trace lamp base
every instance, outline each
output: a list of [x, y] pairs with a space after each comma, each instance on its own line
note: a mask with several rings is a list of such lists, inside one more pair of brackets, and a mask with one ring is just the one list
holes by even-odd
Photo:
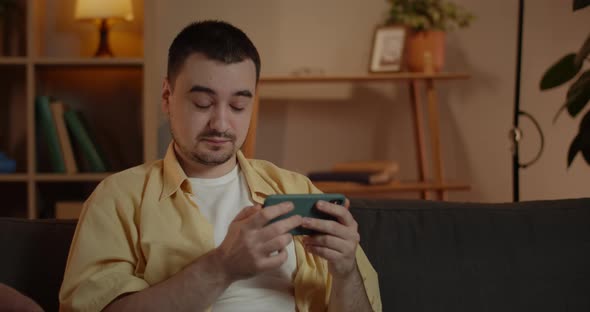
[[101, 19], [100, 23], [99, 34], [99, 45], [93, 57], [101, 58], [105, 58], [114, 57], [114, 55], [111, 50], [109, 44], [108, 40], [109, 26], [107, 19]]

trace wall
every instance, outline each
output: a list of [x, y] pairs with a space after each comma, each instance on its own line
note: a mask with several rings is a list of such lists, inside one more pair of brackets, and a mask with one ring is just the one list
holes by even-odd
[[[472, 75], [471, 80], [440, 83], [441, 127], [446, 176], [452, 180], [469, 181], [473, 186], [471, 192], [451, 194], [451, 200], [511, 201], [511, 166], [510, 143], [507, 135], [512, 123], [516, 53], [517, 1], [479, 1], [459, 0], [479, 17], [471, 28], [448, 35], [447, 70], [466, 71]], [[328, 168], [333, 161], [363, 159], [394, 159], [400, 162], [402, 179], [416, 178], [411, 117], [407, 86], [382, 83], [281, 86], [265, 86], [260, 89], [262, 100], [256, 157], [270, 160], [286, 168], [304, 173], [312, 170]], [[175, 34], [189, 22], [201, 19], [222, 19], [241, 27], [256, 44], [261, 54], [263, 75], [284, 75], [305, 67], [320, 69], [329, 74], [353, 74], [366, 73], [374, 27], [385, 18], [388, 6], [386, 1], [335, 0], [313, 1], [260, 0], [250, 1], [211, 0], [207, 1], [174, 0], [165, 2], [151, 0], [155, 17], [150, 43], [155, 47], [146, 57], [154, 78], [147, 82], [152, 98], [158, 100], [162, 79], [165, 74], [167, 49]], [[588, 189], [582, 185], [590, 178], [590, 168], [579, 159], [569, 171], [564, 170], [567, 147], [577, 128], [576, 124], [564, 118], [554, 127], [550, 120], [565, 95], [565, 88], [540, 94], [536, 87], [544, 69], [567, 51], [578, 49], [589, 29], [590, 9], [574, 14], [570, 13], [570, 0], [537, 0], [527, 2], [525, 29], [522, 96], [522, 108], [538, 117], [547, 136], [546, 152], [540, 163], [522, 173], [522, 199], [533, 199], [588, 196]], [[531, 127], [524, 125], [526, 142], [522, 148], [523, 159], [532, 156], [537, 143]], [[161, 118], [159, 150], [163, 154], [169, 139], [166, 119]]]

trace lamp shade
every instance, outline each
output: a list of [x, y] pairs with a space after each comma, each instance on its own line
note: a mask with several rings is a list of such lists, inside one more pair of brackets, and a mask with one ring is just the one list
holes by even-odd
[[75, 19], [123, 19], [129, 21], [133, 20], [133, 13], [131, 0], [77, 0], [75, 10]]

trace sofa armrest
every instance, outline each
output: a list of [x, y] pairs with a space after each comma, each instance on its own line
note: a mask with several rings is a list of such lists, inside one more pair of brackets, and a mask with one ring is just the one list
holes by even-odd
[[21, 311], [34, 312], [43, 311], [43, 309], [36, 303], [33, 300], [14, 289], [4, 284], [0, 283], [0, 300], [3, 306], [2, 311]]

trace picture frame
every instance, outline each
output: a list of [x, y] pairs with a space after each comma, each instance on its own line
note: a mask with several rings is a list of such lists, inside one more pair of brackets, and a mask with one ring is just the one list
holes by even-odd
[[376, 28], [374, 35], [370, 62], [369, 67], [369, 71], [374, 73], [383, 72], [398, 72], [403, 70], [404, 64], [404, 58], [407, 33], [407, 29], [402, 26], [381, 26]]

